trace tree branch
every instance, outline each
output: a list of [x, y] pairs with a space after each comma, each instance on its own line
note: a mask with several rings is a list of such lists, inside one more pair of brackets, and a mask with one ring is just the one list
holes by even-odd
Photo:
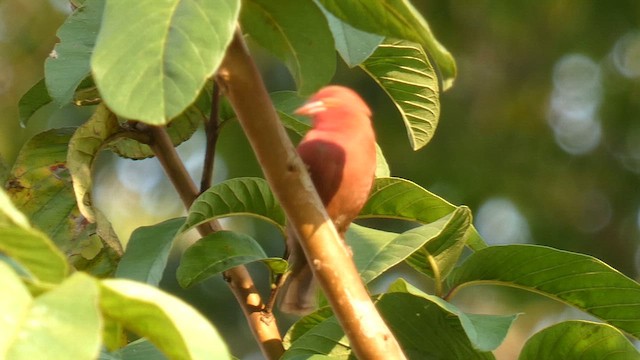
[[205, 155], [203, 167], [203, 172], [200, 187], [200, 193], [205, 191], [212, 185], [212, 176], [214, 165], [216, 143], [218, 138], [219, 122], [218, 116], [219, 110], [220, 91], [218, 85], [214, 83], [212, 94], [210, 115], [208, 120], [205, 125], [206, 141]]
[[[265, 304], [256, 288], [250, 275], [244, 266], [239, 266], [223, 273], [225, 279], [241, 307], [251, 329], [260, 346], [265, 357], [272, 360], [279, 359], [284, 351], [281, 336], [278, 329], [276, 320], [271, 313], [265, 312]], [[177, 153], [164, 127], [149, 126], [149, 130], [152, 140], [149, 145], [154, 152], [177, 191], [187, 210], [199, 194], [199, 190], [187, 171]], [[199, 232], [203, 236], [221, 229], [220, 223], [213, 221], [198, 227]]]
[[288, 219], [299, 235], [302, 246], [315, 275], [344, 330], [357, 357], [361, 359], [406, 359], [398, 343], [376, 310], [351, 258], [327, 214], [315, 190], [304, 165], [299, 157], [279, 120], [257, 69], [245, 46], [241, 33], [237, 31], [218, 72], [219, 83], [227, 95], [250, 142], [266, 177], [287, 215]]

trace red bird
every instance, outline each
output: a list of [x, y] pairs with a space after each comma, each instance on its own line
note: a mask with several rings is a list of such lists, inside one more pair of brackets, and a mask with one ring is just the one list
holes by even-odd
[[[328, 214], [342, 238], [353, 220], [359, 213], [368, 198], [374, 179], [376, 164], [375, 134], [371, 122], [371, 111], [361, 97], [353, 90], [340, 86], [329, 86], [320, 90], [304, 105], [296, 110], [295, 114], [310, 116], [312, 120], [312, 128], [301, 141], [296, 149], [309, 171], [311, 178]], [[280, 308], [284, 312], [302, 315], [309, 313], [315, 308], [316, 285], [310, 268], [293, 230], [289, 229], [287, 243], [291, 272], [283, 287]]]

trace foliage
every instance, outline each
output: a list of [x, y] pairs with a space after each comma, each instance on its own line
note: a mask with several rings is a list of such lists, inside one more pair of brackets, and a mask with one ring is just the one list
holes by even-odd
[[[335, 70], [335, 49], [349, 66], [360, 66], [388, 95], [401, 114], [413, 150], [427, 146], [438, 124], [440, 92], [452, 86], [457, 70], [452, 56], [433, 36], [426, 21], [408, 1], [366, 1], [290, 0], [283, 4], [257, 0], [192, 1], [174, 0], [161, 1], [89, 0], [73, 3], [77, 8], [58, 31], [60, 42], [45, 63], [45, 76], [19, 102], [23, 125], [38, 109], [52, 102], [57, 105], [92, 106], [93, 115], [79, 128], [51, 129], [35, 136], [24, 145], [0, 195], [0, 278], [10, 296], [2, 298], [0, 353], [5, 358], [132, 359], [137, 351], [178, 359], [231, 358], [224, 341], [210, 323], [189, 304], [158, 289], [173, 244], [183, 238], [185, 232], [230, 216], [251, 216], [265, 221], [284, 234], [285, 214], [266, 181], [259, 178], [233, 178], [206, 189], [190, 206], [186, 219], [174, 219], [136, 230], [124, 251], [107, 220], [91, 202], [93, 164], [100, 151], [107, 149], [129, 158], [138, 159], [174, 149], [159, 148], [147, 129], [166, 125], [172, 146], [188, 139], [200, 123], [224, 137], [224, 123], [234, 120], [233, 110], [211, 85], [238, 23], [247, 37], [283, 61], [293, 76], [299, 91], [274, 93], [271, 98], [285, 127], [303, 134], [309, 127], [292, 113], [302, 98], [329, 82]], [[461, 359], [493, 359], [492, 351], [501, 343], [517, 315], [467, 314], [449, 302], [460, 288], [486, 283], [522, 288], [561, 301], [600, 319], [603, 323], [568, 321], [540, 331], [527, 342], [520, 359], [543, 358], [549, 354], [563, 354], [565, 360], [620, 352], [625, 359], [640, 358], [624, 335], [640, 337], [639, 284], [593, 257], [532, 245], [486, 246], [473, 226], [469, 208], [454, 205], [410, 181], [393, 177], [380, 150], [376, 184], [360, 217], [400, 220], [414, 225], [404, 232], [352, 225], [346, 239], [362, 279], [367, 285], [397, 264], [406, 263], [420, 275], [434, 280], [435, 294], [428, 294], [401, 278], [372, 298], [409, 358], [443, 357]], [[202, 237], [184, 252], [176, 274], [181, 286], [191, 286], [235, 267], [259, 260], [266, 265], [274, 289], [286, 268], [286, 259], [269, 256], [256, 240], [245, 234], [223, 230]], [[351, 353], [349, 342], [331, 310], [325, 307], [299, 320], [287, 331], [285, 358], [305, 358], [315, 354], [347, 359]], [[76, 340], [77, 334], [84, 336], [80, 345]], [[585, 345], [584, 333], [592, 337]]]

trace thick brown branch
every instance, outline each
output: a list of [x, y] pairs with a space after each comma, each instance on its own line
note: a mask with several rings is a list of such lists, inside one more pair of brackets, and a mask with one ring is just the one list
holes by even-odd
[[292, 224], [300, 236], [303, 248], [316, 276], [344, 330], [357, 357], [361, 359], [401, 359], [405, 358], [396, 340], [376, 310], [348, 252], [343, 245], [316, 192], [306, 170], [278, 118], [264, 86], [260, 75], [243, 42], [242, 35], [237, 32], [229, 48], [218, 73], [219, 81], [227, 95], [250, 142], [266, 177]]
[[206, 141], [205, 155], [203, 167], [203, 172], [200, 187], [200, 191], [203, 192], [207, 190], [212, 184], [212, 175], [214, 166], [215, 152], [218, 137], [219, 123], [219, 107], [220, 93], [218, 84], [214, 84], [212, 94], [210, 115], [208, 120], [205, 125]]
[[[284, 350], [276, 321], [272, 314], [264, 312], [265, 304], [256, 288], [250, 275], [244, 266], [239, 266], [224, 273], [223, 275], [241, 307], [251, 329], [260, 346], [265, 358], [274, 360], [280, 358]], [[180, 196], [186, 208], [189, 208], [198, 195], [199, 191], [177, 154], [164, 127], [152, 127], [148, 128], [152, 136], [151, 147]], [[218, 222], [213, 221], [213, 222], [197, 227], [202, 236], [221, 229]]]

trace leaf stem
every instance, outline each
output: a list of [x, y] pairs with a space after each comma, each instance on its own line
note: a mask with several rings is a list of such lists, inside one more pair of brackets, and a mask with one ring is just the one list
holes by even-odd
[[427, 259], [433, 271], [434, 276], [435, 288], [435, 292], [436, 296], [441, 297], [443, 292], [443, 288], [441, 274], [439, 267], [435, 259], [431, 254], [427, 254]]
[[211, 101], [211, 109], [209, 119], [205, 124], [206, 142], [205, 155], [203, 167], [203, 172], [201, 180], [200, 189], [201, 193], [211, 187], [215, 156], [215, 150], [219, 132], [219, 121], [218, 117], [219, 109], [220, 91], [218, 85], [214, 83]]

